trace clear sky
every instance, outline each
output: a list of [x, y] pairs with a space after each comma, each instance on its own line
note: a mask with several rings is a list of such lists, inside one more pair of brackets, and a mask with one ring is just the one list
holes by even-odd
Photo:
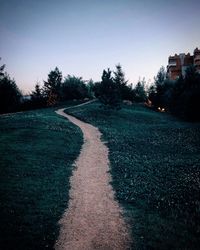
[[115, 69], [115, 65], [120, 63], [130, 83], [136, 83], [139, 77], [145, 77], [147, 81], [153, 79], [161, 65], [167, 66], [168, 56], [177, 53], [192, 53], [195, 48], [200, 46], [200, 0], [194, 0], [109, 0], [0, 0], [0, 50], [1, 64], [5, 63], [7, 72], [13, 77], [20, 88], [26, 92], [34, 88], [35, 82], [46, 80], [49, 71], [57, 66], [65, 76], [69, 74], [82, 77], [86, 80], [91, 78], [96, 81], [101, 80], [102, 71], [106, 68]]

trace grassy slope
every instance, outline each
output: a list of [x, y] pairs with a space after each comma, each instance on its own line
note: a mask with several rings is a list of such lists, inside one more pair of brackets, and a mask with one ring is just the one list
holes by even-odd
[[82, 135], [80, 130], [65, 119], [56, 115], [53, 109], [37, 110], [0, 117], [0, 150], [1, 154], [0, 161], [0, 222], [0, 249], [7, 249], [25, 250], [34, 249], [52, 249], [58, 233], [58, 227], [57, 223], [67, 205], [69, 185], [69, 180], [72, 170], [72, 164], [78, 155], [82, 144]]
[[140, 106], [130, 107], [125, 108], [119, 111], [114, 111], [110, 113], [99, 108], [99, 104], [90, 104], [86, 106], [70, 110], [70, 112], [81, 119], [93, 124], [98, 127], [103, 134], [103, 139], [106, 141], [110, 151], [111, 171], [113, 179], [112, 183], [116, 192], [116, 196], [120, 203], [124, 206], [126, 215], [131, 225], [135, 245], [136, 249], [198, 249], [200, 242], [200, 198], [199, 194], [200, 186], [200, 147], [199, 149], [200, 128], [199, 124], [192, 124], [179, 121], [172, 117], [166, 114], [157, 113]]

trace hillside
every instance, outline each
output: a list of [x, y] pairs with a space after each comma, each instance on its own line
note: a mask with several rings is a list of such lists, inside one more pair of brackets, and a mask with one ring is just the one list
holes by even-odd
[[38, 110], [0, 116], [0, 150], [1, 154], [0, 161], [0, 195], [1, 199], [0, 208], [0, 230], [1, 234], [0, 239], [0, 248], [9, 250], [18, 249], [34, 250], [45, 249], [52, 249], [58, 236], [58, 221], [66, 208], [68, 203], [69, 179], [73, 168], [72, 165], [79, 153], [82, 143], [82, 135], [80, 129], [56, 114], [53, 109], [43, 109]]
[[97, 102], [78, 108], [71, 109], [66, 111], [82, 120], [97, 126], [103, 134], [103, 140], [105, 140], [110, 151], [109, 156], [111, 163], [112, 184], [116, 192], [116, 198], [124, 208], [126, 218], [131, 226], [135, 249], [198, 249], [199, 243], [200, 222], [199, 210], [200, 199], [199, 195], [200, 181], [200, 150], [199, 146], [200, 130], [199, 124], [195, 124], [182, 122], [174, 118], [169, 115], [152, 111], [139, 105], [135, 105], [131, 107], [127, 107], [119, 111], [104, 111]]
[[[133, 249], [198, 249], [199, 245], [200, 219], [200, 199], [199, 195], [200, 183], [200, 149], [199, 145], [200, 131], [199, 124], [183, 122], [167, 114], [154, 112], [140, 105], [124, 106], [120, 111], [112, 111], [104, 110], [97, 102], [78, 107], [69, 109], [65, 111], [99, 128], [102, 137], [109, 149], [110, 171], [112, 178], [112, 183], [117, 201], [123, 206], [125, 219], [131, 227], [133, 242]], [[52, 249], [58, 236], [58, 222], [68, 204], [70, 186], [69, 181], [73, 168], [73, 164], [80, 152], [83, 141], [82, 133], [79, 128], [55, 113], [53, 108], [50, 108], [0, 116], [0, 149], [1, 153], [0, 164], [0, 191], [1, 201], [0, 205], [1, 213], [0, 218], [1, 222], [0, 227], [1, 232], [0, 245], [2, 249]]]

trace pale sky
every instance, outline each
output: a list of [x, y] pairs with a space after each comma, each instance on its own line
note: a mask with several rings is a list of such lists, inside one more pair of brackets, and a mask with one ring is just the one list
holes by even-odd
[[129, 82], [135, 84], [140, 77], [145, 77], [147, 81], [155, 76], [160, 67], [167, 65], [168, 56], [177, 53], [192, 53], [195, 48], [200, 46], [200, 0], [142, 0], [138, 1], [134, 0], [15, 0], [0, 0], [0, 54], [1, 60], [0, 65], [6, 63], [6, 71], [15, 79], [18, 86], [26, 93], [34, 88], [37, 81], [42, 82], [47, 79], [48, 72], [57, 66], [66, 77], [69, 73], [87, 80], [91, 78], [95, 81], [100, 81], [103, 69], [109, 68], [114, 71], [116, 64], [120, 63]]

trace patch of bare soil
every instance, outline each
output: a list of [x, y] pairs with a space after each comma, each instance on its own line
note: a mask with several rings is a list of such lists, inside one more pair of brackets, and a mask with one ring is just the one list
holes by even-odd
[[55, 246], [55, 250], [89, 250], [100, 249], [104, 250], [113, 249], [129, 249], [130, 243], [129, 229], [124, 220], [122, 214], [122, 210], [117, 202], [114, 198], [114, 193], [110, 184], [111, 178], [110, 174], [108, 173], [109, 169], [108, 149], [104, 143], [100, 140], [101, 134], [97, 128], [91, 125], [81, 121], [72, 116], [65, 114], [63, 108], [55, 112], [60, 115], [65, 117], [73, 123], [81, 128], [84, 136], [84, 143], [80, 154], [75, 163], [76, 167], [70, 180], [71, 185], [69, 205], [63, 216], [59, 222], [60, 226], [60, 234]]

